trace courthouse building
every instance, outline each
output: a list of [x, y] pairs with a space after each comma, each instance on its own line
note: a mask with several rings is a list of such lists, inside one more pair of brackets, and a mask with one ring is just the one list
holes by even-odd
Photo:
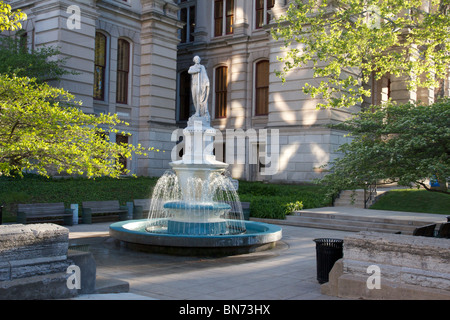
[[[10, 2], [14, 9], [21, 9], [29, 15], [21, 35], [25, 38], [29, 48], [44, 46], [58, 46], [63, 57], [68, 57], [66, 67], [77, 72], [64, 76], [56, 85], [63, 87], [83, 102], [82, 110], [87, 113], [115, 113], [130, 125], [121, 129], [131, 132], [131, 136], [113, 135], [111, 141], [132, 143], [160, 149], [146, 157], [135, 157], [126, 164], [131, 173], [147, 176], [159, 176], [168, 168], [171, 160], [182, 155], [181, 130], [194, 110], [190, 93], [190, 76], [187, 72], [195, 55], [200, 56], [210, 78], [209, 111], [212, 125], [222, 133], [215, 146], [216, 158], [229, 161], [231, 175], [237, 179], [294, 182], [310, 181], [323, 175], [321, 166], [338, 156], [336, 149], [346, 141], [345, 132], [330, 129], [327, 125], [342, 121], [359, 109], [316, 109], [318, 101], [301, 93], [301, 87], [312, 80], [312, 68], [298, 69], [289, 73], [284, 84], [273, 72], [282, 68], [276, 57], [283, 55], [282, 43], [273, 40], [270, 34], [272, 19], [283, 14], [287, 10], [288, 0], [45, 0], [15, 0]], [[378, 103], [390, 97], [398, 101], [433, 99], [431, 91], [409, 92], [403, 82], [394, 78], [386, 77], [372, 84], [375, 93], [370, 103]], [[248, 137], [243, 141], [226, 142], [232, 133], [243, 133]], [[271, 144], [271, 138], [276, 138], [278, 145]], [[270, 163], [264, 160], [266, 151]], [[230, 161], [232, 155], [240, 161]], [[269, 139], [263, 139], [265, 131]]]

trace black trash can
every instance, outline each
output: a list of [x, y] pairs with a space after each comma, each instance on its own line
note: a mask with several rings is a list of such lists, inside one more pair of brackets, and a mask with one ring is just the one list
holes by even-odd
[[312, 240], [316, 243], [316, 252], [317, 274], [317, 279], [320, 284], [325, 283], [329, 281], [329, 273], [334, 265], [336, 261], [343, 257], [343, 240], [339, 239], [320, 238]]

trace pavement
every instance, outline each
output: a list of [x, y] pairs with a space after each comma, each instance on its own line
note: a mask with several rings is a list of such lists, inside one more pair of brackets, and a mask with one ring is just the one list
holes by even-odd
[[[300, 227], [282, 225], [282, 238], [274, 249], [266, 251], [226, 257], [189, 257], [139, 252], [126, 249], [109, 236], [109, 223], [82, 224], [69, 227], [70, 245], [82, 245], [87, 244], [95, 259], [97, 268], [97, 277], [125, 281], [129, 283], [129, 292], [121, 293], [81, 295], [74, 299], [83, 300], [249, 300], [339, 300], [336, 298], [320, 294], [320, 285], [316, 279], [316, 255], [314, 238], [334, 238], [343, 239], [354, 232]], [[362, 215], [373, 214], [389, 217], [400, 216], [404, 219], [420, 219], [429, 220], [430, 215], [421, 213], [406, 213], [361, 209], [351, 209], [343, 207], [313, 209], [325, 211], [342, 212]], [[432, 215], [444, 221], [446, 216]]]

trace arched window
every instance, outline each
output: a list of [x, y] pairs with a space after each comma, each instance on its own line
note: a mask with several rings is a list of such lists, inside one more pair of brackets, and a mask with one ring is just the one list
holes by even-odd
[[226, 118], [227, 114], [227, 83], [228, 85], [227, 78], [228, 69], [226, 66], [222, 66], [215, 69], [215, 118]]
[[94, 87], [93, 98], [96, 100], [105, 100], [105, 85], [106, 63], [106, 51], [107, 39], [105, 35], [99, 32], [96, 32], [95, 43], [95, 57], [94, 80]]
[[117, 80], [116, 85], [117, 83], [116, 96], [116, 102], [126, 104], [128, 103], [128, 91], [129, 87], [128, 84], [130, 65], [130, 43], [123, 39], [119, 39], [118, 42], [117, 67]]
[[269, 90], [269, 60], [264, 60], [257, 63], [256, 62], [255, 83], [255, 115], [268, 115]]

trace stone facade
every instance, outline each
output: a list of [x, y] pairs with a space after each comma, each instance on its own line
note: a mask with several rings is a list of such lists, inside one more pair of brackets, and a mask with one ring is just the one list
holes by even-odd
[[[29, 15], [23, 27], [27, 33], [29, 47], [55, 45], [60, 47], [62, 56], [68, 58], [67, 67], [78, 74], [64, 76], [58, 84], [72, 93], [83, 102], [83, 110], [88, 113], [115, 113], [130, 125], [119, 129], [132, 133], [127, 142], [160, 150], [147, 157], [135, 157], [126, 164], [131, 173], [148, 176], [160, 176], [169, 166], [169, 161], [181, 159], [184, 143], [175, 144], [181, 141], [179, 128], [184, 128], [189, 114], [194, 110], [187, 89], [189, 80], [185, 76], [194, 56], [199, 55], [211, 81], [210, 94], [208, 103], [213, 127], [220, 130], [223, 138], [216, 141], [215, 154], [219, 160], [228, 160], [232, 177], [240, 179], [291, 182], [310, 181], [324, 174], [320, 167], [339, 156], [335, 149], [347, 140], [345, 132], [329, 129], [327, 125], [341, 121], [358, 111], [359, 107], [342, 110], [316, 108], [318, 101], [303, 94], [300, 90], [304, 83], [312, 80], [312, 69], [307, 67], [290, 72], [284, 84], [273, 72], [282, 68], [276, 57], [283, 55], [282, 44], [272, 39], [269, 32], [273, 18], [283, 14], [290, 2], [286, 0], [264, 1], [264, 7], [257, 10], [255, 0], [218, 1], [202, 0], [77, 0], [73, 1], [59, 0], [36, 1], [30, 0], [12, 0], [13, 8], [20, 8]], [[370, 103], [378, 103], [390, 97], [402, 103], [418, 99], [432, 101], [433, 91], [409, 92], [401, 79], [386, 77], [372, 84], [375, 92]], [[103, 85], [105, 94], [101, 100], [94, 97], [96, 33], [101, 33], [106, 39], [105, 68]], [[119, 43], [123, 39], [130, 44], [127, 86], [127, 102], [117, 102], [119, 82]], [[259, 80], [265, 82], [267, 93], [266, 111], [257, 113]], [[256, 132], [256, 139], [247, 138], [242, 142], [227, 142], [227, 131], [239, 130], [248, 136]], [[221, 88], [223, 111], [219, 112], [217, 86], [219, 74], [226, 79], [226, 86]], [[258, 65], [268, 64], [267, 79], [260, 80]], [[77, 14], [77, 9], [80, 16], [79, 25], [73, 24], [73, 14]], [[270, 145], [272, 135], [279, 145]], [[122, 138], [111, 134], [111, 141]], [[245, 160], [236, 161], [230, 154]], [[448, 93], [448, 83], [442, 88]], [[271, 161], [264, 161], [266, 153]], [[265, 130], [269, 139], [263, 139]]]

